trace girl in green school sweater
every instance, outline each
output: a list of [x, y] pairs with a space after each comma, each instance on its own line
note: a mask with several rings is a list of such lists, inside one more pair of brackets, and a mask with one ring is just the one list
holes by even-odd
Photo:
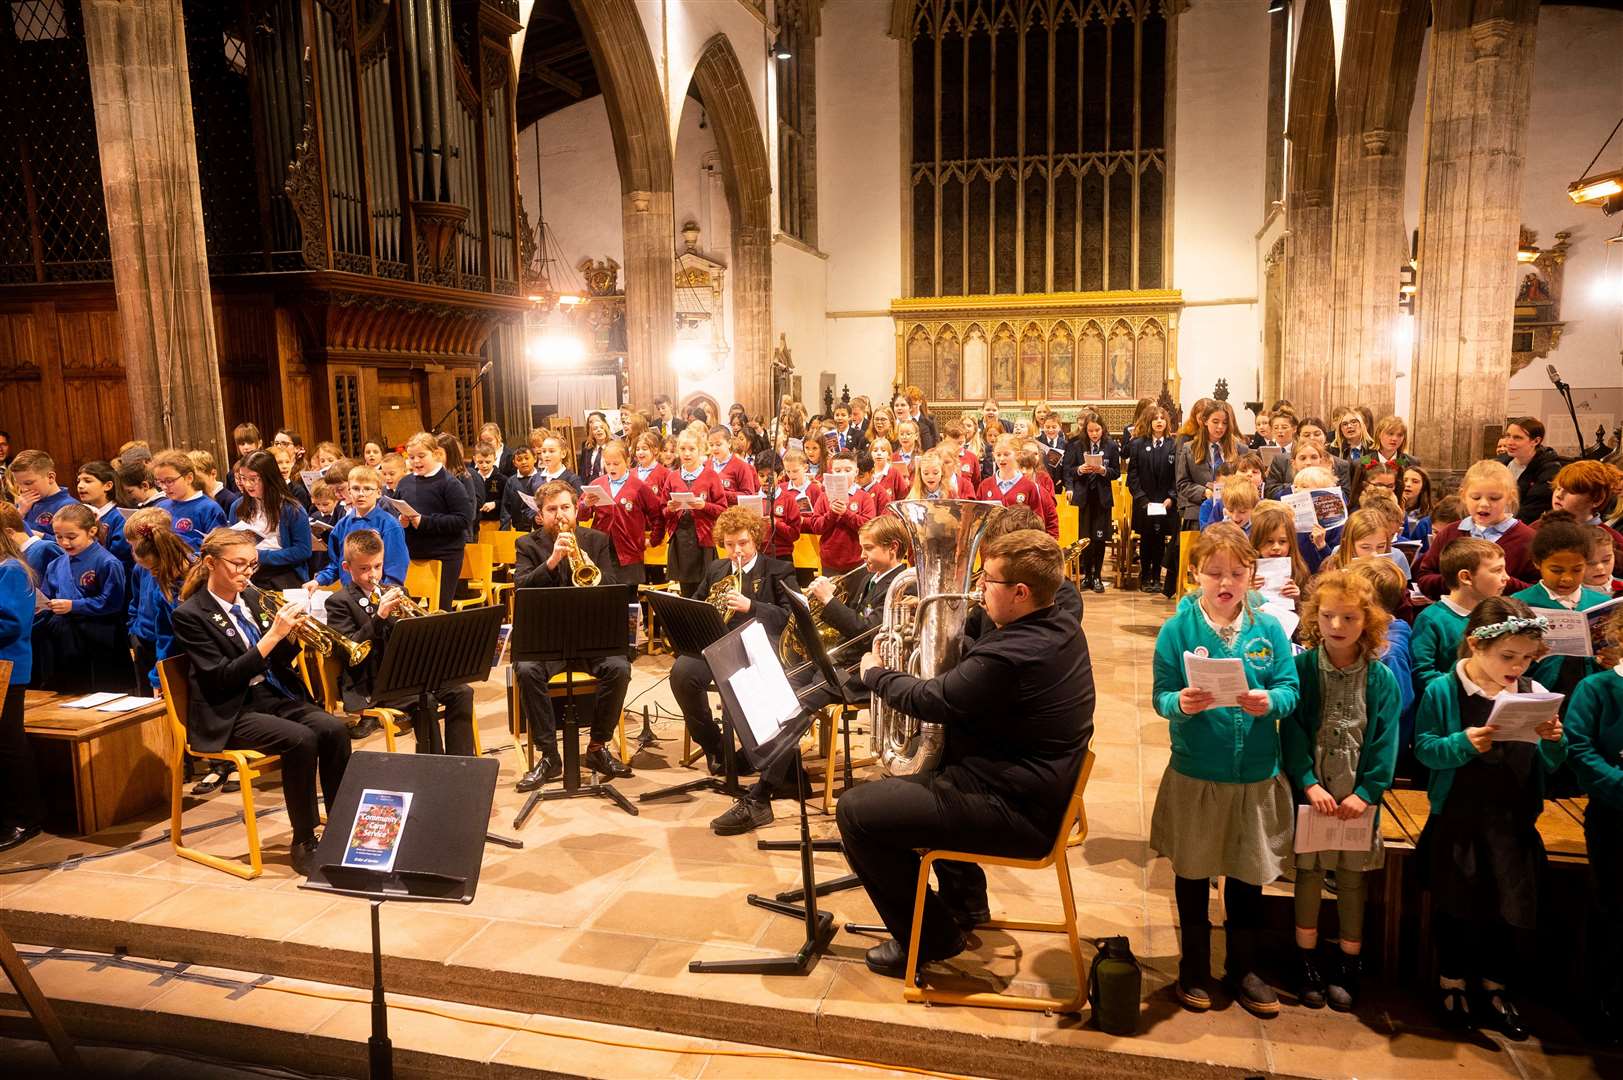
[[[1172, 860], [1182, 948], [1176, 992], [1186, 1008], [1199, 1012], [1211, 1007], [1209, 878], [1224, 877], [1227, 947], [1226, 983], [1241, 1005], [1262, 1018], [1278, 1014], [1278, 996], [1256, 972], [1257, 942], [1262, 923], [1261, 887], [1281, 876], [1290, 856], [1293, 821], [1289, 786], [1279, 771], [1278, 722], [1297, 706], [1298, 684], [1290, 643], [1279, 623], [1246, 601], [1257, 555], [1240, 527], [1221, 522], [1202, 532], [1190, 555], [1200, 591], [1186, 598], [1158, 634], [1154, 660], [1154, 706], [1170, 723], [1171, 761], [1160, 783], [1152, 819], [1150, 847]], [[1212, 692], [1189, 686], [1184, 653], [1242, 660], [1248, 688], [1234, 705], [1217, 705]]]
[[[1519, 1041], [1527, 1035], [1510, 991], [1520, 936], [1537, 928], [1538, 889], [1545, 851], [1536, 826], [1543, 809], [1546, 774], [1559, 767], [1565, 757], [1561, 722], [1552, 705], [1550, 717], [1535, 729], [1536, 741], [1500, 740], [1488, 719], [1499, 694], [1544, 689], [1525, 674], [1544, 650], [1545, 621], [1522, 601], [1501, 597], [1483, 600], [1471, 613], [1454, 673], [1427, 685], [1416, 717], [1415, 756], [1429, 771], [1429, 816], [1417, 848], [1417, 860], [1435, 912], [1441, 1015], [1446, 1026], [1460, 1031], [1488, 1025]], [[1467, 978], [1478, 980], [1475, 998], [1467, 993]]]
[[[1608, 594], [1583, 586], [1591, 544], [1588, 530], [1566, 511], [1550, 511], [1542, 516], [1531, 544], [1531, 559], [1540, 576], [1540, 582], [1512, 595], [1535, 609], [1583, 611], [1609, 600]], [[1589, 657], [1549, 655], [1536, 662], [1529, 674], [1555, 692], [1570, 694], [1582, 679], [1600, 670], [1599, 665]]]

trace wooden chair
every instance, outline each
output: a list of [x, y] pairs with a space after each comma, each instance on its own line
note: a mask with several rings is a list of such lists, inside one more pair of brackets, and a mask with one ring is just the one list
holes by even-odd
[[820, 535], [802, 533], [795, 543], [792, 554], [793, 565], [798, 570], [808, 569], [816, 573], [821, 573], [820, 546]]
[[1057, 493], [1056, 512], [1059, 528], [1058, 542], [1062, 549], [1069, 548], [1078, 541], [1080, 533], [1080, 525], [1076, 508], [1070, 498], [1068, 491], [1062, 490]]
[[440, 610], [439, 602], [442, 567], [440, 562], [435, 560], [415, 560], [410, 560], [403, 587], [408, 596], [420, 603], [429, 611], [436, 612]]
[[822, 758], [822, 785], [823, 789], [822, 810], [825, 815], [833, 814], [834, 798], [834, 786], [836, 774], [845, 771], [845, 763], [848, 759], [850, 768], [855, 769], [873, 764], [877, 759], [869, 754], [847, 753], [845, 748], [851, 736], [850, 727], [856, 717], [858, 710], [836, 705], [824, 710], [817, 724], [817, 739]]
[[[1087, 998], [1087, 978], [1076, 921], [1075, 899], [1066, 855], [1074, 832], [1086, 837], [1084, 793], [1096, 757], [1090, 749], [1086, 754], [1054, 843], [1048, 853], [1034, 860], [946, 850], [930, 850], [923, 852], [914, 907], [903, 995], [907, 1001], [979, 1006], [1045, 1012], [1080, 1013]], [[1066, 933], [1074, 967], [1075, 991], [1071, 998], [1030, 997], [990, 991], [972, 992], [934, 990], [916, 985], [924, 904], [930, 885], [930, 873], [933, 863], [941, 859], [1032, 870], [1055, 868], [1062, 907], [1062, 918], [1058, 921], [992, 919], [980, 924], [983, 928], [1058, 933]]]
[[[261, 848], [253, 795], [253, 781], [262, 775], [262, 769], [280, 764], [279, 756], [248, 750], [199, 751], [188, 746], [185, 720], [189, 707], [189, 657], [177, 654], [159, 662], [157, 668], [172, 737], [170, 768], [171, 776], [171, 805], [170, 840], [176, 855], [244, 879], [256, 879], [262, 872]], [[248, 843], [248, 864], [214, 855], [183, 844], [184, 764], [187, 753], [200, 759], [233, 764], [239, 782]]]
[[1114, 525], [1114, 538], [1112, 544], [1113, 559], [1115, 566], [1115, 584], [1117, 588], [1127, 587], [1128, 583], [1137, 579], [1138, 573], [1134, 572], [1132, 557], [1134, 537], [1132, 525], [1132, 498], [1124, 479], [1112, 482], [1112, 518]]
[[497, 592], [494, 580], [494, 546], [486, 543], [475, 543], [464, 546], [462, 567], [459, 575], [474, 595], [452, 602], [453, 610], [459, 611], [474, 607], [487, 606], [495, 601]]
[[1179, 531], [1179, 543], [1178, 579], [1175, 598], [1180, 598], [1191, 589], [1193, 568], [1191, 564], [1191, 554], [1200, 534], [1195, 531]]
[[[529, 743], [527, 737], [527, 721], [522, 712], [522, 697], [519, 691], [516, 668], [509, 666], [507, 683], [509, 730], [527, 761], [526, 769], [533, 769], [536, 763], [529, 757]], [[548, 697], [556, 701], [562, 701], [571, 695], [580, 696], [587, 693], [595, 693], [599, 682], [586, 672], [576, 671], [571, 677], [564, 672], [555, 673], [548, 681]], [[616, 725], [616, 750], [622, 763], [629, 764], [631, 758], [625, 733], [625, 717], [623, 709]], [[563, 706], [554, 704], [554, 715], [558, 731], [562, 731], [561, 715]]]

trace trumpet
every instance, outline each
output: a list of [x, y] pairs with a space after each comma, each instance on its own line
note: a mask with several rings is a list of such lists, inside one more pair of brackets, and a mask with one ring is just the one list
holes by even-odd
[[[370, 650], [370, 642], [354, 642], [315, 619], [305, 617], [296, 624], [289, 635], [294, 641], [324, 657], [337, 654], [345, 660], [346, 666], [353, 667], [364, 662]], [[262, 612], [273, 617], [289, 602], [284, 593], [274, 590], [258, 590], [259, 604]]]
[[567, 533], [571, 539], [571, 550], [568, 556], [571, 572], [572, 584], [576, 587], [597, 587], [601, 582], [601, 570], [579, 544], [573, 522], [567, 529], [561, 530], [560, 535]]
[[375, 590], [372, 598], [375, 609], [391, 596], [395, 598], [396, 611], [395, 618], [402, 619], [425, 617], [431, 613], [397, 586], [383, 592]]

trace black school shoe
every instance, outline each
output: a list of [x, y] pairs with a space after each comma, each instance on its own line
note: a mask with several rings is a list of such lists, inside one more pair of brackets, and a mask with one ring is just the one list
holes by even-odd
[[719, 836], [740, 835], [771, 823], [774, 817], [769, 801], [745, 797], [737, 800], [734, 805], [711, 822], [712, 831]]
[[[907, 965], [906, 945], [893, 938], [867, 950], [865, 960], [867, 967], [876, 974], [899, 979], [905, 977]], [[955, 942], [939, 951], [925, 952], [920, 959], [920, 969], [926, 964], [949, 959], [963, 952], [968, 944], [960, 934]]]
[[1503, 988], [1492, 990], [1484, 988], [1481, 993], [1481, 1005], [1479, 1010], [1484, 1018], [1486, 1026], [1496, 1029], [1511, 1041], [1524, 1041], [1529, 1033], [1508, 990]]

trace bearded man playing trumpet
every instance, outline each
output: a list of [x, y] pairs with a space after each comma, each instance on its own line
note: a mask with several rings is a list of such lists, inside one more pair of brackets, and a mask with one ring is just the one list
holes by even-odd
[[[517, 541], [513, 579], [516, 589], [570, 587], [593, 577], [585, 563], [595, 565], [599, 585], [618, 584], [618, 562], [611, 539], [605, 533], [577, 526], [578, 496], [573, 486], [559, 479], [546, 483], [537, 494], [537, 529]], [[547, 690], [549, 679], [565, 669], [563, 663], [523, 661], [514, 663], [525, 721], [535, 726], [535, 742], [542, 750], [540, 761], [516, 783], [517, 791], [528, 792], [562, 775], [563, 767], [557, 743], [556, 719]], [[633, 771], [608, 752], [607, 744], [613, 737], [630, 681], [630, 663], [624, 655], [617, 655], [583, 662], [582, 666], [597, 682], [589, 746], [583, 760], [594, 772], [612, 779], [631, 776]]]
[[[911, 542], [902, 520], [888, 513], [866, 521], [858, 532], [864, 564], [841, 578], [817, 577], [805, 591], [818, 610], [817, 619], [838, 633], [841, 643], [834, 659], [843, 666], [855, 667], [864, 652], [861, 641], [882, 623], [886, 591], [905, 565]], [[732, 807], [710, 823], [716, 835], [737, 835], [770, 823], [774, 817], [769, 800], [775, 796], [794, 798], [798, 793], [799, 755], [784, 755]], [[813, 711], [834, 704], [837, 696], [825, 686], [801, 701]], [[824, 680], [815, 665], [806, 664], [790, 679], [797, 689]]]
[[[383, 537], [368, 528], [351, 531], [343, 540], [342, 567], [349, 581], [326, 600], [327, 627], [357, 643], [370, 643], [370, 650], [362, 663], [342, 669], [341, 684], [345, 707], [353, 712], [368, 707], [394, 622], [414, 614], [416, 607], [398, 586], [383, 587], [385, 552]], [[412, 717], [417, 752], [473, 756], [475, 752], [473, 734], [473, 691], [465, 685], [435, 691], [436, 707], [430, 711], [419, 711]], [[444, 733], [440, 729], [438, 707], [444, 707]]]
[[291, 853], [294, 869], [305, 875], [312, 869], [319, 818], [316, 793], [317, 774], [330, 813], [350, 756], [350, 742], [344, 722], [314, 704], [292, 665], [300, 650], [294, 635], [307, 618], [304, 599], [291, 600], [271, 612], [249, 580], [259, 565], [254, 535], [224, 526], [211, 531], [201, 545], [199, 559], [185, 579], [172, 619], [176, 647], [190, 659], [187, 741], [196, 750], [249, 749], [280, 756], [284, 799], [293, 832]]

